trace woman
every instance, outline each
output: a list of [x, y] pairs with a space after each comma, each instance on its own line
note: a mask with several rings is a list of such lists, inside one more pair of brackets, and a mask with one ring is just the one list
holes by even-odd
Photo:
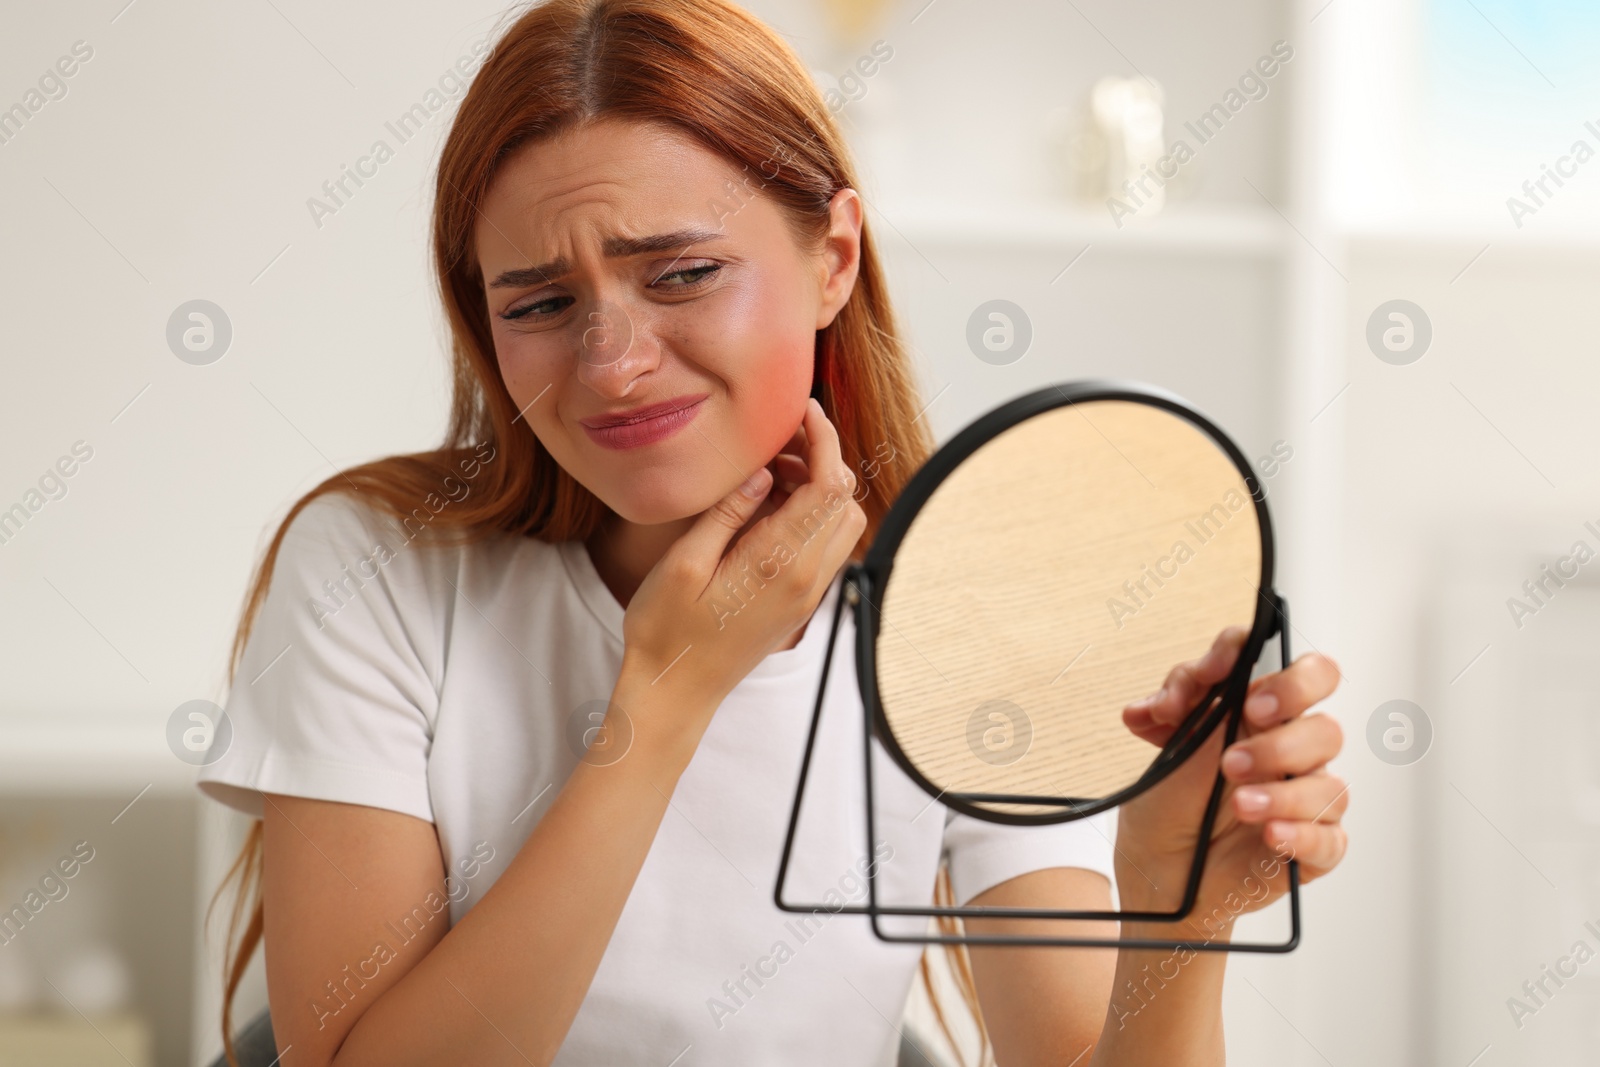
[[[495, 46], [462, 104], [441, 155], [433, 230], [437, 274], [453, 337], [455, 398], [446, 442], [433, 453], [388, 458], [334, 475], [291, 508], [258, 570], [233, 652], [232, 748], [201, 774], [206, 793], [260, 817], [240, 859], [229, 998], [255, 945], [264, 940], [275, 1037], [286, 1067], [338, 1064], [887, 1063], [919, 951], [876, 941], [859, 918], [790, 917], [772, 907], [770, 884], [830, 614], [845, 562], [860, 559], [893, 499], [932, 448], [839, 131], [793, 51], [751, 16], [720, 0], [551, 0], [526, 12]], [[1115, 857], [1091, 820], [1026, 831], [926, 813], [928, 799], [883, 763], [882, 838], [868, 856], [855, 842], [859, 761], [818, 772], [816, 884], [855, 901], [868, 868], [905, 900], [1106, 910], [1115, 874], [1123, 908], [1171, 908], [1157, 887], [1180, 885], [1220, 741], [1120, 814]], [[1221, 955], [975, 948], [954, 962], [1003, 1063], [1221, 1063]], [[1303, 714], [1335, 686], [1334, 665], [1314, 654], [1252, 684], [1247, 731], [1222, 764], [1233, 782], [1187, 937], [1228, 937], [1233, 919], [1284, 892], [1283, 855], [1296, 854], [1308, 881], [1336, 865], [1344, 850], [1344, 787], [1322, 770], [1341, 742], [1331, 718]], [[1161, 693], [1124, 712], [1130, 729], [1158, 745], [1197, 696], [1236, 660], [1243, 634], [1228, 630], [1204, 659], [1175, 668]], [[836, 704], [853, 691], [848, 674], [829, 688]]]

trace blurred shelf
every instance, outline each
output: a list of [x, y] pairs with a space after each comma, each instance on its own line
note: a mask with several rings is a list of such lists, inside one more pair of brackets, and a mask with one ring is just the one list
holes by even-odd
[[161, 723], [145, 725], [95, 717], [56, 716], [44, 723], [20, 721], [17, 716], [0, 716], [0, 796], [59, 794], [135, 795], [149, 785], [151, 793], [196, 792], [197, 768], [178, 759], [167, 747]]
[[1120, 228], [1106, 214], [1055, 201], [1015, 201], [999, 204], [947, 199], [897, 199], [870, 206], [868, 214], [888, 223], [890, 230], [914, 245], [983, 246], [1002, 248], [1060, 248], [1075, 253], [1087, 245], [1113, 250], [1271, 258], [1282, 254], [1294, 233], [1280, 216], [1266, 208], [1171, 205], [1154, 216], [1128, 218]]

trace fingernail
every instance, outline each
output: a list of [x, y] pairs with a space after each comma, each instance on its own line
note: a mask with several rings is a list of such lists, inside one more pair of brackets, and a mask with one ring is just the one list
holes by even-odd
[[1266, 810], [1269, 803], [1269, 796], [1264, 790], [1253, 787], [1241, 787], [1236, 792], [1236, 802], [1242, 812], [1253, 814]]
[[768, 486], [771, 473], [764, 467], [759, 468], [742, 483], [739, 488], [744, 495], [754, 498], [759, 497]]
[[1248, 751], [1234, 747], [1224, 754], [1221, 761], [1221, 767], [1225, 774], [1236, 776], [1248, 773], [1253, 765], [1253, 760]]
[[1154, 694], [1148, 695], [1130, 704], [1129, 707], [1136, 710], [1145, 710], [1151, 708], [1162, 701], [1166, 697], [1167, 690], [1163, 687]]
[[1268, 721], [1273, 714], [1278, 710], [1279, 701], [1274, 693], [1256, 693], [1246, 699], [1243, 710], [1246, 716], [1252, 720], [1259, 723]]

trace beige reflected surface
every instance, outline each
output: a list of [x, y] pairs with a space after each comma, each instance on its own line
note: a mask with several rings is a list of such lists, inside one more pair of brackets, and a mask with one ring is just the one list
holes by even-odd
[[[1099, 798], [1133, 784], [1159, 749], [1129, 733], [1120, 720], [1124, 705], [1159, 688], [1172, 666], [1203, 654], [1224, 627], [1253, 623], [1261, 563], [1259, 526], [1246, 484], [1225, 453], [1190, 422], [1161, 408], [1107, 399], [1063, 406], [1024, 421], [986, 443], [948, 476], [917, 515], [899, 549], [882, 600], [876, 648], [880, 692], [890, 730], [910, 760], [935, 787], [952, 791]], [[994, 810], [1048, 812], [1039, 806], [992, 803]]]

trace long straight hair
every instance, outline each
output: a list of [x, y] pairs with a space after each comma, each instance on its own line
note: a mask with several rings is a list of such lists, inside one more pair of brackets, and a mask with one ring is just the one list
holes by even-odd
[[[825, 243], [833, 194], [858, 184], [844, 139], [804, 65], [781, 37], [727, 0], [548, 0], [523, 12], [496, 41], [465, 95], [443, 146], [434, 187], [432, 259], [451, 341], [452, 403], [443, 443], [429, 452], [384, 457], [334, 474], [297, 500], [280, 522], [251, 578], [228, 663], [232, 684], [288, 526], [308, 503], [327, 492], [352, 493], [386, 513], [456, 535], [459, 544], [511, 534], [553, 542], [587, 539], [610, 510], [546, 453], [520, 414], [499, 373], [473, 235], [477, 214], [500, 164], [513, 150], [603, 117], [661, 124], [687, 135], [740, 169], [780, 208], [801, 248], [819, 251]], [[933, 450], [914, 378], [894, 318], [871, 229], [864, 225], [855, 289], [832, 322], [815, 336], [813, 391], [838, 432], [844, 459], [856, 469], [867, 525], [850, 558], [860, 561], [896, 496]], [[236, 884], [224, 955], [223, 1040], [228, 1061], [236, 1067], [231, 1002], [263, 932], [261, 820], [256, 820], [210, 905], [213, 910], [230, 884]], [[493, 448], [470, 493], [456, 498], [457, 466]], [[969, 969], [960, 953], [953, 968], [988, 1049]], [[951, 1033], [935, 997], [936, 1013], [948, 1039]], [[936, 892], [949, 893], [943, 872]]]

